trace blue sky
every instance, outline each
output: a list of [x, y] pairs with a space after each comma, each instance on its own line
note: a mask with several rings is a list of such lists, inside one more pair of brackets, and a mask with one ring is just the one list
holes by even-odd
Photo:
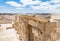
[[60, 0], [0, 0], [0, 13], [60, 13]]

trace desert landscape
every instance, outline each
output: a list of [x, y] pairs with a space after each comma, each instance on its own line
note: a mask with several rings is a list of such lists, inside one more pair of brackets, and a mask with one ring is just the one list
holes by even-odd
[[60, 14], [0, 14], [0, 41], [60, 41]]

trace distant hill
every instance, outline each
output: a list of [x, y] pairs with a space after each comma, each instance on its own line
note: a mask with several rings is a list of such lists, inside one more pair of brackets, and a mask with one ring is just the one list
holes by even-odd
[[0, 15], [15, 15], [17, 13], [0, 13]]

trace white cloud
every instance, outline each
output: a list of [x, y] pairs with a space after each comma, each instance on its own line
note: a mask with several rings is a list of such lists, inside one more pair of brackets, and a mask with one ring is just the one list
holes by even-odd
[[[60, 4], [58, 4], [60, 1], [60, 0], [53, 0], [45, 2], [37, 1], [39, 0], [34, 1], [30, 0], [21, 0], [21, 2], [25, 5], [30, 5], [30, 7], [34, 10], [44, 10], [48, 12], [59, 12], [59, 10], [55, 8], [60, 7]], [[39, 4], [39, 6], [34, 6], [30, 4]], [[55, 5], [50, 5], [51, 2], [55, 3]]]
[[28, 0], [20, 0], [24, 5], [28, 5], [37, 4], [41, 3], [41, 1], [37, 0], [36, 1]]
[[56, 4], [56, 7], [60, 7], [60, 4]]
[[15, 7], [23, 7], [23, 5], [16, 3], [18, 2], [11, 1], [7, 1], [9, 2], [5, 2], [8, 4]]
[[56, 3], [54, 4], [60, 3], [60, 0], [51, 0], [50, 2]]
[[39, 4], [43, 6], [44, 5], [50, 5], [50, 3], [48, 2], [42, 2]]
[[25, 8], [18, 8], [20, 7], [16, 8], [16, 10], [21, 10]]
[[[55, 8], [60, 7], [60, 4], [58, 4], [60, 1], [60, 0], [53, 0], [45, 2], [42, 2], [38, 0], [34, 1], [30, 0], [20, 0], [23, 4], [23, 5], [16, 3], [18, 2], [11, 1], [5, 2], [8, 4], [12, 6], [17, 7], [16, 9], [18, 10], [22, 10], [22, 9], [26, 10], [24, 9], [26, 5], [30, 5], [30, 7], [34, 10], [45, 10], [44, 13], [47, 9], [47, 12], [56, 12], [60, 11]], [[33, 6], [33, 4], [39, 4], [39, 6]], [[55, 3], [55, 5], [50, 5], [51, 2]]]
[[41, 2], [39, 6], [30, 6], [34, 9], [32, 10], [38, 10], [39, 12], [39, 9], [41, 13], [41, 11], [45, 12], [54, 13], [59, 13], [60, 11], [60, 9], [57, 9], [59, 6], [60, 8], [60, 4], [57, 4], [57, 3], [54, 5], [50, 5], [50, 2]]
[[[48, 10], [46, 9], [51, 10], [56, 10], [57, 7], [60, 7], [60, 4], [58, 4], [55, 2], [59, 2], [60, 0], [50, 0], [52, 1], [47, 2], [49, 1], [45, 2], [41, 2], [39, 6], [31, 6], [32, 8], [36, 10], [44, 9]], [[50, 5], [50, 2], [54, 2], [57, 4], [53, 5]]]
[[39, 6], [30, 6], [34, 9], [38, 9], [36, 10], [43, 9], [55, 9], [56, 8], [55, 5], [50, 5], [50, 3], [48, 2], [41, 2]]
[[31, 6], [32, 8], [36, 10], [45, 9], [54, 10], [56, 7], [49, 5], [47, 6]]
[[50, 0], [56, 2], [60, 1], [60, 0]]

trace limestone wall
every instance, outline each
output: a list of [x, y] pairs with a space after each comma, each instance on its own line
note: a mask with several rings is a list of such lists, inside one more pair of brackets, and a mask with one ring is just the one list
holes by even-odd
[[30, 20], [23, 18], [19, 17], [19, 21], [18, 19], [16, 23], [15, 21], [15, 24], [13, 26], [17, 31], [18, 35], [19, 33], [20, 39], [22, 41], [60, 41], [60, 22], [42, 22], [31, 20]]

